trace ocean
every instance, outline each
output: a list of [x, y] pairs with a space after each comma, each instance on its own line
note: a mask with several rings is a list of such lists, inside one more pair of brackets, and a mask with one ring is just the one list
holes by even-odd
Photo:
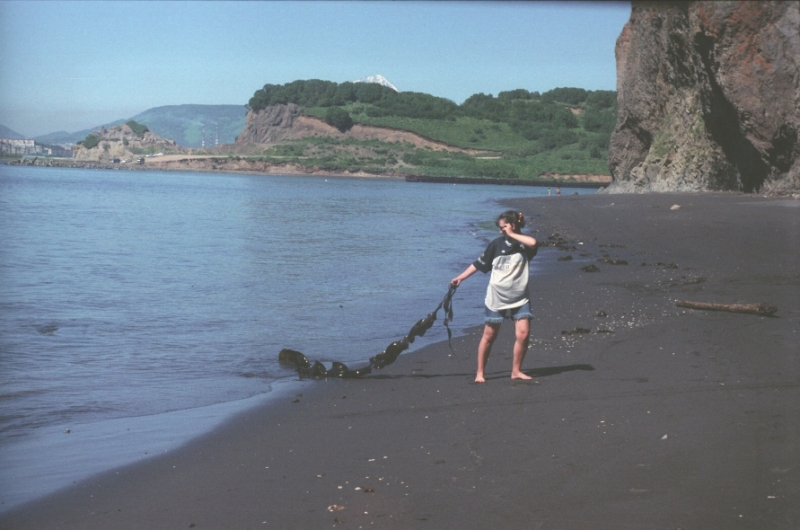
[[[41, 168], [0, 165], [0, 510], [5, 510], [95, 474], [176, 448], [242, 410], [289, 393], [297, 387], [297, 374], [277, 364], [277, 354], [283, 347], [302, 351], [312, 360], [345, 362], [350, 368], [361, 366], [437, 306], [448, 289], [448, 282], [474, 260], [497, 232], [493, 221], [502, 210], [500, 199], [547, 195], [547, 188], [451, 184], [420, 184], [388, 179], [276, 176]], [[482, 323], [483, 279], [467, 281], [456, 293], [454, 330]], [[410, 349], [447, 338], [440, 316], [436, 325]], [[590, 188], [569, 191], [594, 194]]]

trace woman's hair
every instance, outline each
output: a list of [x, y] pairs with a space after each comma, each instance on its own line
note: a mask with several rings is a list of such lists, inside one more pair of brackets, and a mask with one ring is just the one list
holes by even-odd
[[512, 210], [509, 210], [502, 213], [498, 218], [496, 222], [499, 226], [499, 221], [502, 220], [507, 224], [512, 224], [515, 228], [515, 232], [520, 232], [521, 228], [525, 227], [525, 220], [524, 215], [520, 212]]

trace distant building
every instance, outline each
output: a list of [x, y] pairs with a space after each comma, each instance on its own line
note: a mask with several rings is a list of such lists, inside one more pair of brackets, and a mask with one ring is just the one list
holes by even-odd
[[0, 138], [0, 153], [16, 155], [37, 154], [41, 154], [41, 146], [37, 153], [37, 147], [34, 140], [30, 139], [6, 139]]
[[72, 147], [68, 146], [56, 145], [50, 145], [44, 144], [40, 146], [43, 153], [42, 154], [49, 157], [72, 158], [73, 156], [73, 151]]
[[71, 147], [55, 145], [44, 145], [36, 144], [34, 140], [30, 139], [8, 139], [0, 138], [0, 153], [7, 155], [14, 155], [18, 156], [31, 155], [59, 157], [72, 157], [73, 151]]

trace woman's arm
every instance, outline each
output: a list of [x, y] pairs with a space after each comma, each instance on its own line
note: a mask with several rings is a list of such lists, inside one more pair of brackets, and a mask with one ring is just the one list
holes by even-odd
[[466, 270], [452, 280], [451, 279], [450, 285], [458, 287], [462, 281], [474, 274], [477, 270], [472, 263]]
[[531, 236], [526, 235], [519, 233], [514, 232], [511, 228], [511, 225], [507, 225], [503, 228], [503, 232], [508, 238], [513, 239], [527, 246], [532, 248], [537, 245], [537, 240]]

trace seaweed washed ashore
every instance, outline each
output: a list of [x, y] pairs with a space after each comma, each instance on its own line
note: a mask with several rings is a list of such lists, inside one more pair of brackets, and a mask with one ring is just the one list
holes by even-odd
[[369, 359], [369, 364], [354, 370], [349, 369], [344, 363], [334, 361], [329, 370], [320, 361], [316, 361], [312, 364], [302, 352], [286, 348], [279, 351], [279, 362], [292, 367], [297, 371], [301, 378], [306, 377], [318, 379], [335, 377], [342, 378], [358, 378], [370, 374], [373, 370], [379, 370], [393, 363], [402, 352], [406, 350], [415, 339], [424, 335], [433, 325], [437, 317], [437, 313], [441, 309], [445, 311], [444, 325], [447, 329], [448, 341], [453, 337], [449, 325], [453, 318], [452, 297], [458, 288], [452, 285], [443, 299], [435, 310], [416, 322], [405, 337], [388, 345], [384, 351]]

